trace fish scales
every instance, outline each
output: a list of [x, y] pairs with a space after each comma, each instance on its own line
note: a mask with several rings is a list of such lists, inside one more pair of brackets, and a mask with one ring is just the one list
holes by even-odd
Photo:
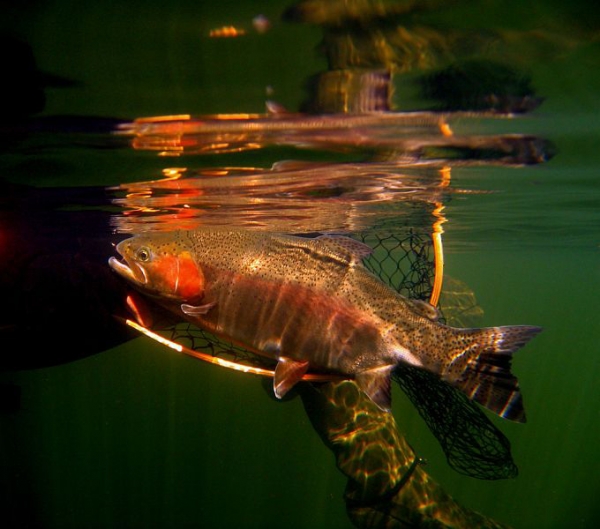
[[[320, 244], [313, 239], [274, 237], [267, 238], [261, 233], [247, 232], [245, 242], [237, 248], [240, 253], [232, 255], [218, 250], [210, 252], [211, 245], [201, 245], [203, 233], [191, 232], [189, 236], [202, 238], [195, 244], [197, 260], [214, 265], [215, 277], [213, 282], [221, 287], [221, 281], [215, 276], [231, 269], [232, 265], [239, 271], [237, 280], [227, 292], [230, 297], [236, 295], [241, 283], [239, 278], [250, 277], [268, 282], [276, 289], [291, 288], [298, 294], [302, 292], [311, 297], [313, 305], [307, 304], [301, 306], [307, 311], [302, 316], [306, 319], [321, 320], [321, 315], [316, 315], [314, 303], [322, 296], [335, 296], [336, 301], [328, 307], [333, 311], [341, 310], [345, 306], [353, 307], [356, 319], [374, 319], [380, 327], [398, 317], [399, 306], [408, 312], [403, 321], [408, 339], [414, 330], [432, 323], [405, 307], [404, 298], [384, 285], [361, 265], [352, 264], [349, 257], [332, 252], [326, 244]], [[248, 286], [249, 296], [255, 297], [265, 286], [264, 282], [260, 287]], [[206, 265], [205, 274], [211, 275], [210, 267]], [[279, 311], [273, 310], [272, 314], [275, 318]], [[278, 308], [285, 309], [284, 303]]]
[[[215, 309], [198, 317], [197, 323], [220, 335], [230, 336], [234, 334], [239, 341], [251, 345], [253, 349], [271, 355], [289, 355], [299, 360], [308, 360], [327, 369], [354, 368], [345, 364], [368, 366], [368, 354], [381, 339], [376, 325], [354, 306], [353, 300], [347, 300], [338, 293], [343, 290], [350, 268], [339, 256], [316, 252], [301, 240], [292, 246], [288, 240], [275, 240], [266, 245], [263, 237], [250, 236], [236, 248], [237, 254], [225, 249], [222, 253], [206, 251], [209, 246], [195, 239], [194, 246], [196, 258], [204, 263], [204, 273], [207, 283], [205, 298], [208, 302], [216, 301]], [[316, 273], [305, 273], [309, 262], [316, 263]], [[235, 271], [231, 269], [231, 262], [236, 262]]]
[[463, 329], [446, 326], [437, 321], [435, 309], [427, 304], [407, 299], [386, 285], [364, 267], [361, 260], [371, 250], [360, 242], [343, 237], [328, 236], [307, 238], [240, 230], [197, 230], [135, 236], [116, 246], [124, 261], [111, 258], [110, 265], [141, 290], [153, 296], [181, 316], [210, 331], [278, 361], [274, 385], [276, 395], [281, 396], [298, 381], [307, 369], [333, 371], [355, 378], [361, 389], [382, 408], [389, 409], [391, 371], [398, 363], [408, 363], [433, 372], [491, 410], [512, 420], [524, 421], [524, 414], [517, 378], [509, 371], [512, 354], [541, 330], [533, 326], [512, 326], [481, 329]]
[[[354, 357], [359, 356], [359, 350], [368, 352], [379, 337], [377, 327], [363, 318], [361, 314], [352, 307], [328, 296], [315, 296], [313, 291], [300, 285], [281, 284], [258, 277], [250, 278], [230, 274], [226, 280], [221, 276], [220, 287], [214, 290], [207, 286], [206, 301], [216, 300], [215, 310], [208, 311], [205, 315], [199, 315], [196, 323], [222, 336], [235, 336], [238, 341], [250, 345], [253, 350], [265, 353], [272, 357], [288, 356], [301, 361], [308, 360], [327, 369], [344, 369], [344, 363], [350, 360], [348, 353], [355, 352]], [[351, 360], [365, 363], [366, 359]], [[217, 273], [210, 271], [208, 277]]]
[[[296, 237], [268, 237], [259, 232], [246, 232], [237, 241], [234, 252], [225, 248], [221, 251], [220, 246], [221, 242], [211, 236], [207, 245], [203, 232], [189, 232], [197, 258], [207, 265], [212, 264], [215, 270], [229, 270], [234, 266], [241, 276], [258, 277], [281, 284], [298, 284], [319, 293], [337, 296], [358, 309], [375, 314], [381, 319], [391, 321], [397, 319], [399, 309], [407, 312], [404, 323], [408, 331], [430, 323], [426, 318], [414, 313], [404, 298], [385, 285], [362, 266], [351, 261], [351, 256], [343, 255], [331, 251], [327, 244], [319, 244], [319, 240]], [[210, 234], [218, 237], [219, 231]]]

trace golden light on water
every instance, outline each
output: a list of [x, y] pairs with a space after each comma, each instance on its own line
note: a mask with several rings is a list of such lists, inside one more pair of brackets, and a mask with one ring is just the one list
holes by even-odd
[[242, 36], [246, 35], [246, 31], [241, 28], [237, 28], [234, 26], [230, 25], [228, 26], [224, 26], [220, 28], [213, 29], [209, 31], [209, 37], [214, 38], [233, 38]]

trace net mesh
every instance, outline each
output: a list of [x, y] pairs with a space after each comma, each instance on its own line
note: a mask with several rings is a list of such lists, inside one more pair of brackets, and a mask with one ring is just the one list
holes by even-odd
[[372, 248], [373, 252], [364, 262], [365, 266], [375, 275], [404, 296], [413, 299], [429, 300], [432, 293], [435, 269], [434, 264], [432, 240], [428, 234], [422, 234], [410, 229], [407, 234], [401, 237], [396, 233], [378, 234], [369, 234], [360, 236], [360, 240]]
[[[401, 365], [394, 370], [393, 377], [410, 399], [440, 444], [451, 467], [458, 472], [479, 479], [502, 479], [516, 476], [518, 471], [512, 459], [509, 441], [487, 417], [478, 406], [459, 391], [445, 383], [432, 373], [409, 366]], [[365, 266], [383, 281], [404, 296], [414, 299], [429, 300], [433, 290], [435, 271], [433, 242], [430, 234], [410, 230], [402, 236], [396, 232], [383, 232], [362, 234], [355, 237], [373, 248], [373, 253], [363, 261]], [[170, 339], [196, 351], [201, 351], [246, 365], [265, 368], [274, 368], [274, 362], [268, 358], [256, 355], [243, 348], [222, 340], [188, 323], [180, 323], [170, 329]]]
[[512, 478], [518, 474], [518, 470], [511, 456], [509, 440], [503, 434], [478, 407], [461, 392], [442, 381], [430, 372], [412, 367], [401, 365], [394, 370], [392, 377], [400, 386], [410, 399], [429, 428], [440, 444], [445, 454], [449, 465], [458, 472], [475, 478], [489, 480]]

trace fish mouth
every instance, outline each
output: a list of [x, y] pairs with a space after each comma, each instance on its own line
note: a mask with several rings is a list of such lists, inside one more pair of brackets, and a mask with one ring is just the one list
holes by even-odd
[[[115, 257], [110, 257], [108, 261], [109, 266], [118, 274], [134, 284], [138, 286], [144, 286], [148, 284], [148, 278], [144, 269], [136, 263], [129, 261], [125, 256], [121, 261]], [[117, 251], [119, 251], [119, 247], [117, 245]]]

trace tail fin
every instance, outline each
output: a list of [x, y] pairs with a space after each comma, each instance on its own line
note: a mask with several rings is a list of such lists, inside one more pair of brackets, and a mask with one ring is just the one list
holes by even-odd
[[469, 333], [464, 337], [471, 343], [467, 346], [473, 353], [469, 354], [462, 371], [455, 379], [448, 381], [460, 389], [472, 399], [502, 417], [517, 422], [525, 422], [526, 418], [521, 395], [517, 378], [511, 372], [512, 354], [524, 345], [542, 330], [540, 327], [528, 326], [506, 326], [492, 328], [460, 330]]

